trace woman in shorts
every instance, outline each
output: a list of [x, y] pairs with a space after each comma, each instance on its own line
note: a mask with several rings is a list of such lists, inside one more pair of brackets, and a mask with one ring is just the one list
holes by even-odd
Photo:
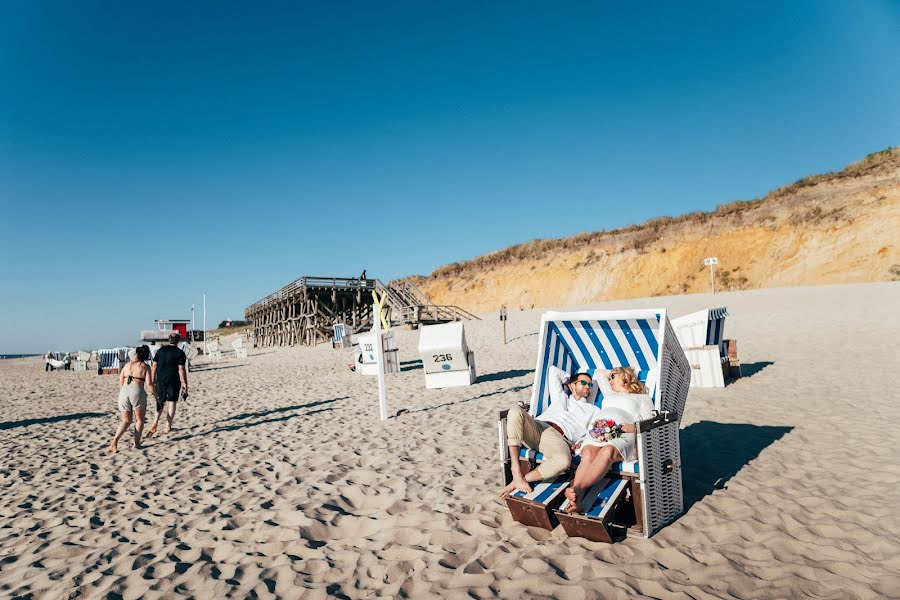
[[118, 409], [121, 413], [121, 421], [117, 431], [109, 447], [109, 453], [115, 453], [117, 449], [117, 444], [122, 435], [126, 432], [134, 419], [135, 428], [134, 447], [140, 449], [141, 436], [144, 424], [147, 403], [146, 384], [155, 396], [155, 391], [150, 383], [150, 368], [146, 363], [150, 358], [150, 351], [147, 345], [142, 345], [135, 350], [132, 360], [120, 371], [118, 403]]

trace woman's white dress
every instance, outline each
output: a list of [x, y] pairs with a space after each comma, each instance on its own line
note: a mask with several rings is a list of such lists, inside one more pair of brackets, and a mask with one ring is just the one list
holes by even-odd
[[[596, 381], [603, 396], [598, 419], [610, 419], [619, 424], [632, 423], [642, 420], [651, 418], [654, 408], [652, 402], [647, 394], [631, 394], [613, 392], [605, 373], [598, 371]], [[576, 452], [581, 453], [584, 447], [613, 445], [621, 454], [624, 461], [632, 461], [637, 459], [636, 444], [636, 433], [627, 433], [608, 442], [601, 442], [592, 438], [586, 431], [581, 441], [582, 447]]]

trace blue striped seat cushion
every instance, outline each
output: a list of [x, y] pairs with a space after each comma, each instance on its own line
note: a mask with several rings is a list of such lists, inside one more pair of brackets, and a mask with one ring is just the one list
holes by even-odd
[[531, 500], [543, 504], [547, 504], [557, 497], [569, 484], [567, 476], [564, 473], [551, 480], [546, 480], [531, 483], [532, 493], [526, 493], [518, 489], [510, 495], [514, 497]]
[[[619, 461], [612, 464], [610, 471], [614, 473], [639, 474], [638, 461]], [[540, 462], [544, 459], [542, 453], [523, 447], [520, 451], [519, 455], [521, 459], [537, 462]], [[571, 463], [576, 466], [580, 463], [581, 456], [574, 456]]]
[[[603, 478], [588, 490], [585, 494], [583, 500], [586, 509], [584, 515], [601, 519], [605, 519], [609, 511], [615, 504], [615, 499], [620, 495], [627, 485], [627, 480], [621, 479]], [[566, 500], [560, 507], [559, 511], [565, 511], [570, 501]]]

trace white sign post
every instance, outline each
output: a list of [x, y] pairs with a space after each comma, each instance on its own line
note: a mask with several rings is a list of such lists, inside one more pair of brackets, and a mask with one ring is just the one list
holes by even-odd
[[380, 414], [381, 421], [387, 420], [387, 403], [385, 387], [385, 379], [384, 356], [382, 333], [380, 318], [381, 305], [377, 302], [373, 305], [373, 314], [374, 328], [373, 328], [375, 347]]
[[704, 264], [710, 266], [711, 287], [713, 296], [715, 294], [714, 275], [715, 266], [719, 261], [717, 257], [708, 257], [704, 259]]

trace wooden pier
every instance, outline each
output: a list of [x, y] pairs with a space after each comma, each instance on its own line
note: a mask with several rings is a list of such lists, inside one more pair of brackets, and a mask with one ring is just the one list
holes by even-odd
[[334, 324], [343, 323], [352, 327], [354, 332], [368, 330], [372, 324], [372, 292], [377, 291], [385, 296], [385, 303], [390, 323], [417, 327], [421, 324], [440, 323], [464, 319], [479, 319], [474, 315], [456, 306], [440, 306], [431, 304], [416, 287], [406, 282], [396, 282], [386, 286], [376, 279], [321, 277], [304, 276], [244, 309], [246, 318], [253, 323], [254, 345], [258, 347], [306, 345], [314, 345], [331, 340]]

